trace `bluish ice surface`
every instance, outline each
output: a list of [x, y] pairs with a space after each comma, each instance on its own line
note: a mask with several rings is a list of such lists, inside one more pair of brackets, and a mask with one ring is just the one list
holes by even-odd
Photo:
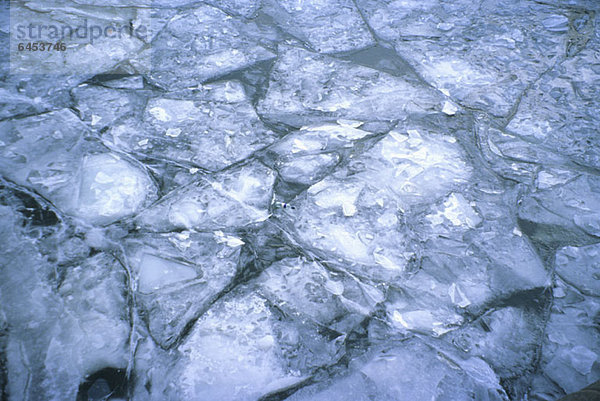
[[0, 71], [0, 400], [5, 401], [129, 400], [140, 401], [345, 401], [556, 400], [600, 380], [600, 3], [594, 0], [220, 0], [112, 0], [2, 1], [0, 39], [12, 45], [18, 20], [42, 25], [87, 23], [148, 28], [143, 37], [99, 38], [93, 43], [68, 42], [65, 52], [16, 52], [13, 47], [1, 47], [3, 67]]

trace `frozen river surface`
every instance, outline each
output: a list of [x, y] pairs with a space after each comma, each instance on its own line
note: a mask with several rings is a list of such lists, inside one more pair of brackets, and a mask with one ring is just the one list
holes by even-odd
[[[600, 3], [595, 0], [205, 0], [59, 0], [2, 1], [0, 92], [0, 400], [5, 401], [253, 401], [434, 401], [556, 400], [600, 380]], [[42, 52], [31, 47], [45, 41], [65, 44]]]

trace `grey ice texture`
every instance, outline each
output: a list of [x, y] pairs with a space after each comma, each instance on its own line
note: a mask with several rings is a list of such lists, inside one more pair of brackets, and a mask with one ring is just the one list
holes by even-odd
[[[40, 22], [139, 20], [151, 15], [152, 28], [145, 41], [134, 38], [71, 48], [62, 61], [71, 73], [11, 74], [7, 67], [0, 71], [0, 399], [10, 401], [120, 400], [145, 401], [278, 401], [371, 401], [556, 400], [600, 379], [600, 3], [594, 0], [253, 0], [167, 1], [34, 0], [10, 2], [12, 8]], [[8, 2], [2, 2], [3, 24], [7, 25]], [[8, 60], [8, 49], [1, 48], [3, 62]]]

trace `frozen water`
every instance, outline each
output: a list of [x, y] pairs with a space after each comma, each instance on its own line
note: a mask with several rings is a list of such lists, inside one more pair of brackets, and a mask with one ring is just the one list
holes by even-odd
[[527, 86], [532, 83], [564, 53], [564, 45], [568, 29], [558, 28], [568, 17], [555, 8], [531, 1], [525, 1], [511, 6], [509, 11], [502, 2], [486, 2], [481, 8], [475, 7], [471, 1], [391, 1], [359, 0], [358, 4], [376, 35], [394, 45], [398, 54], [406, 59], [426, 80], [437, 88], [448, 92], [450, 96], [467, 106], [485, 110], [496, 116], [506, 116]]
[[360, 129], [361, 122], [342, 120], [336, 123], [302, 127], [301, 129], [290, 134], [270, 148], [268, 153], [272, 154], [273, 164], [279, 173], [279, 177], [284, 181], [291, 184], [310, 185], [315, 183], [323, 178], [343, 159], [353, 153], [355, 142], [370, 136], [372, 133]]
[[271, 187], [273, 179], [273, 173], [258, 163], [221, 174], [218, 178], [227, 177], [226, 186], [221, 186], [220, 182], [211, 180], [216, 177], [201, 177], [191, 184], [172, 193], [162, 201], [145, 211], [138, 217], [137, 222], [142, 226], [156, 231], [167, 230], [171, 227], [189, 228], [194, 227], [203, 230], [210, 230], [214, 228], [231, 228], [244, 226], [253, 223], [263, 221], [268, 218], [268, 209], [271, 203]]
[[[559, 387], [557, 394], [574, 392], [600, 379], [599, 348], [599, 338], [597, 334], [597, 315], [600, 310], [600, 304], [597, 297], [592, 297], [581, 294], [574, 288], [559, 280], [555, 289], [555, 298], [550, 317], [546, 327], [546, 334], [542, 349], [541, 374], [544, 379], [549, 379]], [[534, 389], [533, 393], [542, 393], [551, 391], [552, 387], [540, 380], [544, 385]]]
[[569, 283], [584, 293], [590, 295], [600, 294], [600, 245], [595, 244], [593, 245], [578, 247], [568, 247], [562, 248], [557, 252], [555, 265], [557, 274], [565, 281]]
[[225, 288], [230, 285], [238, 269], [241, 247], [245, 243], [239, 238], [219, 232], [204, 234], [189, 232], [167, 234], [145, 234], [128, 240], [125, 246], [136, 287], [135, 293], [149, 326], [150, 334], [162, 347], [170, 347], [179, 339], [189, 322], [201, 315]]
[[371, 284], [362, 282], [351, 275], [341, 272], [329, 271], [317, 262], [311, 262], [298, 258], [287, 258], [273, 264], [260, 275], [256, 281], [261, 293], [273, 303], [279, 305], [291, 315], [307, 317], [322, 325], [341, 332], [348, 332], [359, 322], [372, 312], [375, 306], [384, 299], [382, 291]]
[[289, 47], [283, 50], [271, 73], [271, 81], [265, 96], [258, 105], [259, 113], [268, 119], [298, 127], [305, 125], [344, 118], [365, 121], [382, 121], [399, 120], [411, 114], [424, 114], [442, 110], [444, 95], [424, 85], [380, 71], [325, 56], [317, 55], [298, 48]]
[[[549, 175], [555, 175], [548, 171], [540, 172], [539, 165], [555, 166], [561, 169], [574, 167], [567, 158], [558, 154], [554, 150], [539, 146], [526, 139], [490, 126], [485, 123], [478, 126], [477, 133], [478, 140], [482, 155], [496, 173], [507, 179], [531, 185], [537, 179], [542, 188], [551, 184], [548, 181]], [[572, 178], [576, 175], [568, 170], [562, 170], [567, 174]], [[556, 183], [566, 183], [564, 179]]]
[[260, 8], [261, 4], [260, 0], [208, 0], [204, 2], [213, 6], [218, 7], [230, 14], [238, 15], [249, 18], [256, 14], [257, 10]]
[[596, 175], [580, 174], [561, 185], [553, 185], [548, 188], [534, 192], [523, 197], [519, 210], [519, 218], [527, 222], [527, 227], [533, 237], [546, 243], [563, 245], [596, 242], [592, 237], [597, 237], [600, 233], [600, 216], [598, 212], [600, 199], [597, 195], [600, 182]]
[[252, 400], [294, 386], [308, 379], [316, 367], [336, 361], [339, 345], [335, 339], [327, 339], [316, 331], [316, 327], [286, 318], [273, 309], [266, 299], [247, 288], [239, 291], [234, 291], [220, 300], [196, 323], [193, 331], [177, 350], [178, 357], [173, 367], [168, 373], [170, 381], [163, 389], [153, 385], [146, 390], [150, 393], [144, 399], [157, 400], [165, 397], [177, 399], [194, 398], [228, 400]]
[[95, 130], [100, 130], [106, 127], [110, 127], [120, 120], [125, 118], [134, 116], [139, 118], [140, 109], [144, 107], [145, 99], [143, 95], [140, 91], [120, 90], [130, 88], [111, 88], [86, 84], [82, 84], [74, 89], [72, 93], [82, 120], [89, 122], [91, 128]]
[[[354, 371], [348, 376], [333, 381], [327, 386], [315, 386], [304, 388], [289, 399], [294, 401], [307, 400], [345, 400], [351, 392], [353, 399], [362, 400], [434, 400], [450, 399], [459, 401], [472, 399], [485, 400], [504, 400], [508, 398], [500, 390], [498, 379], [488, 365], [480, 359], [475, 358], [463, 359], [457, 355], [446, 355], [421, 341], [414, 339], [395, 347], [387, 347], [376, 350], [366, 361], [354, 361]], [[415, 386], [418, 381], [421, 385]]]
[[225, 228], [231, 229], [266, 220], [269, 216], [269, 211], [272, 201], [272, 187], [274, 180], [274, 172], [256, 161], [251, 164], [226, 171], [217, 175], [200, 178], [196, 181], [171, 193], [160, 201], [144, 211], [136, 217], [136, 222], [140, 227], [159, 232], [167, 232], [176, 228], [193, 228], [204, 231]]
[[589, 46], [553, 69], [536, 82], [521, 101], [515, 115], [508, 124], [507, 129], [535, 143], [551, 149], [561, 149], [563, 154], [571, 159], [576, 163], [596, 168], [600, 167], [600, 143], [598, 139], [597, 130], [600, 121], [597, 111], [600, 107], [600, 74], [599, 70], [600, 62], [600, 37], [590, 40]]
[[74, 213], [78, 216], [93, 222], [108, 223], [120, 218], [130, 215], [138, 211], [147, 203], [147, 199], [155, 189], [151, 180], [143, 170], [114, 154], [104, 153], [84, 156], [80, 173], [78, 200]]
[[360, 49], [374, 44], [375, 42], [353, 1], [349, 0], [318, 0], [307, 2], [301, 2], [293, 0], [269, 0], [265, 2], [264, 9], [283, 29], [304, 42], [311, 48], [320, 53], [342, 52]]
[[306, 192], [289, 203], [295, 209], [282, 212], [282, 218], [290, 223], [295, 237], [303, 246], [316, 252], [324, 258], [345, 263], [345, 268], [365, 277], [389, 280], [403, 273], [415, 256], [410, 244], [411, 234], [402, 223], [402, 213], [412, 206], [433, 201], [454, 187], [466, 183], [470, 176], [470, 167], [463, 158], [463, 153], [453, 137], [432, 133], [420, 133], [414, 129], [405, 132], [391, 131], [372, 148], [332, 174], [309, 188]]
[[[16, 75], [47, 74], [51, 76], [59, 74], [89, 77], [107, 72], [117, 67], [120, 63], [137, 57], [151, 35], [150, 14], [148, 7], [137, 7], [125, 4], [121, 7], [78, 7], [67, 1], [58, 1], [50, 5], [46, 2], [35, 1], [27, 2], [17, 1], [10, 5], [10, 28], [14, 33], [19, 32], [20, 43], [26, 44], [28, 40], [36, 43], [61, 42], [68, 46], [69, 51], [50, 51], [40, 60], [40, 54], [35, 51], [14, 52], [11, 56], [12, 60], [12, 70]], [[119, 34], [119, 38], [115, 41], [117, 26], [130, 25], [137, 28], [143, 25], [145, 29], [139, 34]], [[113, 35], [92, 35], [90, 26], [103, 27], [113, 26]], [[148, 59], [138, 67], [143, 68], [148, 66]], [[62, 28], [67, 25], [72, 31]], [[77, 31], [80, 26], [87, 29], [81, 29]]]
[[[0, 315], [9, 328], [6, 347], [6, 366], [9, 370], [6, 394], [14, 395], [11, 399], [36, 399], [54, 400], [75, 399], [82, 378], [106, 366], [126, 368], [128, 361], [128, 346], [130, 327], [128, 321], [126, 282], [125, 271], [114, 257], [102, 252], [88, 258], [89, 250], [84, 244], [78, 244], [79, 252], [73, 252], [73, 240], [65, 241], [64, 232], [59, 231], [46, 237], [46, 245], [52, 251], [58, 249], [62, 257], [59, 265], [50, 261], [43, 244], [32, 245], [10, 207], [2, 206], [0, 213], [2, 230], [0, 234], [5, 245], [0, 261], [2, 268], [0, 272]], [[58, 286], [51, 276], [59, 268], [63, 276]]]
[[537, 356], [538, 349], [543, 333], [543, 324], [540, 317], [530, 306], [525, 308], [506, 307], [491, 311], [469, 324], [449, 334], [445, 339], [470, 355], [481, 358], [489, 364], [502, 380], [517, 382], [511, 386], [510, 395], [515, 399], [522, 399], [527, 390], [528, 384], [523, 378], [532, 373], [532, 367]]
[[[148, 157], [170, 161], [215, 171], [222, 169], [249, 156], [254, 152], [272, 143], [278, 137], [261, 122], [241, 84], [235, 80], [222, 83], [201, 86], [196, 94], [182, 98], [175, 95], [156, 97], [151, 97], [144, 106], [134, 99], [125, 104], [122, 111], [113, 105], [110, 109], [113, 114], [117, 109], [121, 117], [132, 117], [116, 124], [114, 117], [100, 114], [96, 117], [92, 116], [92, 125], [103, 126], [108, 123], [112, 127], [102, 135], [108, 146]], [[126, 99], [116, 91], [111, 91], [109, 97], [101, 100], [96, 96], [91, 102], [110, 101], [110, 97], [116, 97], [122, 101]], [[142, 115], [134, 114], [141, 107], [145, 107]]]
[[[35, 0], [0, 3], [0, 101], [0, 397], [1, 401], [42, 400], [271, 400], [452, 400], [553, 401], [600, 380], [600, 195], [599, 88], [600, 6], [593, 0], [518, 1], [380, 0], [157, 0], [151, 1]], [[18, 22], [77, 26], [83, 23], [148, 28], [144, 37], [70, 39], [64, 52], [17, 51]]]
[[7, 178], [38, 191], [64, 211], [91, 223], [106, 224], [135, 213], [152, 201], [156, 195], [156, 190], [153, 182], [142, 166], [124, 156], [112, 153], [88, 136], [88, 129], [70, 110], [63, 110], [21, 119], [7, 120], [0, 123], [0, 134], [2, 158], [0, 169]]
[[206, 81], [249, 66], [258, 62], [274, 58], [275, 54], [269, 48], [268, 43], [276, 38], [276, 34], [272, 28], [259, 25], [254, 22], [233, 18], [217, 8], [206, 5], [202, 5], [196, 8], [174, 16], [152, 42], [152, 62], [153, 68], [148, 78], [159, 87], [166, 89], [174, 89], [191, 88]]

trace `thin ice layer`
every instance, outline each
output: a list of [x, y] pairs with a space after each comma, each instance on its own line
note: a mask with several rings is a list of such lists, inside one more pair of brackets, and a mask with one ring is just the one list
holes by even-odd
[[374, 44], [374, 40], [371, 35], [358, 10], [351, 0], [322, 0], [306, 2], [300, 2], [292, 0], [270, 0], [265, 4], [264, 9], [267, 14], [271, 15], [281, 28], [302, 41], [319, 53], [325, 53], [342, 52], [361, 49]]
[[152, 338], [164, 348], [168, 348], [178, 341], [189, 323], [206, 311], [210, 305], [232, 281], [238, 270], [241, 247], [245, 243], [241, 239], [221, 232], [203, 234], [191, 232], [164, 234], [145, 234], [128, 238], [125, 247], [136, 285], [136, 297], [141, 307]]
[[218, 9], [204, 4], [198, 7], [174, 16], [152, 42], [152, 69], [147, 76], [151, 82], [164, 89], [180, 89], [194, 87], [206, 81], [252, 65], [258, 62], [274, 58], [275, 54], [265, 45], [277, 37], [270, 27], [259, 26], [254, 22], [232, 17]]
[[298, 320], [292, 320], [271, 307], [265, 298], [255, 293], [256, 288], [244, 287], [233, 291], [221, 299], [197, 321], [191, 333], [175, 352], [177, 357], [167, 374], [169, 381], [152, 373], [152, 366], [143, 364], [154, 385], [146, 387], [144, 399], [159, 400], [164, 398], [177, 399], [253, 400], [298, 384], [309, 378], [317, 367], [329, 364], [337, 359], [340, 343], [335, 339], [328, 338], [319, 333], [318, 327]]
[[251, 156], [254, 152], [267, 146], [276, 139], [276, 135], [261, 122], [254, 109], [240, 82], [236, 81], [203, 85], [191, 94], [176, 93], [152, 97], [147, 102], [142, 115], [118, 123], [102, 134], [104, 141], [110, 146], [141, 156], [203, 168], [212, 171], [217, 171]]
[[258, 113], [270, 120], [281, 122], [297, 127], [314, 123], [334, 120], [340, 118], [356, 119], [362, 121], [382, 121], [399, 120], [411, 114], [426, 114], [441, 111], [444, 95], [419, 83], [366, 67], [290, 47], [283, 49], [270, 75], [270, 81], [266, 95], [258, 104]]
[[110, 152], [100, 144], [88, 138], [89, 130], [68, 108], [58, 111], [21, 119], [7, 120], [0, 124], [0, 151], [3, 157], [0, 163], [0, 172], [17, 183], [33, 189], [50, 200], [63, 211], [95, 224], [107, 224], [137, 212], [156, 197], [156, 188], [145, 170], [133, 160]]
[[136, 217], [136, 222], [139, 226], [153, 231], [164, 232], [179, 228], [189, 229], [193, 228], [204, 231], [240, 227], [253, 223], [266, 220], [269, 216], [269, 210], [272, 200], [272, 188], [275, 178], [272, 170], [257, 162], [253, 163], [210, 176], [202, 177], [197, 181], [174, 191], [157, 203], [145, 210]]
[[415, 256], [410, 244], [411, 234], [401, 222], [403, 212], [415, 205], [433, 202], [452, 188], [466, 183], [471, 173], [471, 169], [455, 139], [444, 135], [409, 130], [407, 134], [392, 131], [370, 150], [311, 187], [290, 204], [295, 208], [284, 214], [291, 227], [296, 239], [304, 246], [316, 252], [326, 260], [345, 261], [349, 270], [368, 277], [388, 280], [402, 274]]
[[[7, 388], [10, 400], [39, 399], [57, 401], [76, 398], [79, 386], [86, 376], [106, 367], [126, 368], [128, 361], [129, 329], [125, 270], [113, 256], [101, 252], [89, 257], [84, 245], [75, 238], [65, 238], [65, 228], [45, 238], [44, 244], [25, 236], [23, 225], [14, 209], [2, 205], [0, 209], [0, 237], [5, 245], [0, 253], [0, 313], [8, 328], [6, 332]], [[58, 287], [52, 277], [56, 271], [62, 271], [64, 275]], [[49, 250], [58, 254], [58, 261], [49, 261], [47, 255]]]
[[376, 35], [394, 44], [396, 52], [402, 57], [428, 82], [464, 105], [484, 110], [496, 116], [506, 116], [517, 101], [523, 91], [564, 54], [564, 43], [568, 30], [569, 13], [531, 1], [525, 1], [509, 5], [486, 2], [480, 6], [474, 5], [472, 1], [391, 1], [359, 0], [358, 5]]
[[467, 358], [452, 354], [445, 350], [437, 350], [417, 339], [411, 339], [403, 343], [372, 350], [366, 357], [352, 361], [349, 375], [336, 378], [329, 381], [304, 388], [288, 398], [293, 401], [342, 401], [350, 398], [363, 401], [370, 400], [382, 401], [391, 400], [408, 400], [423, 401], [452, 399], [458, 401], [477, 399], [486, 400], [507, 400], [508, 398], [501, 388], [497, 377], [489, 366], [479, 358]]

